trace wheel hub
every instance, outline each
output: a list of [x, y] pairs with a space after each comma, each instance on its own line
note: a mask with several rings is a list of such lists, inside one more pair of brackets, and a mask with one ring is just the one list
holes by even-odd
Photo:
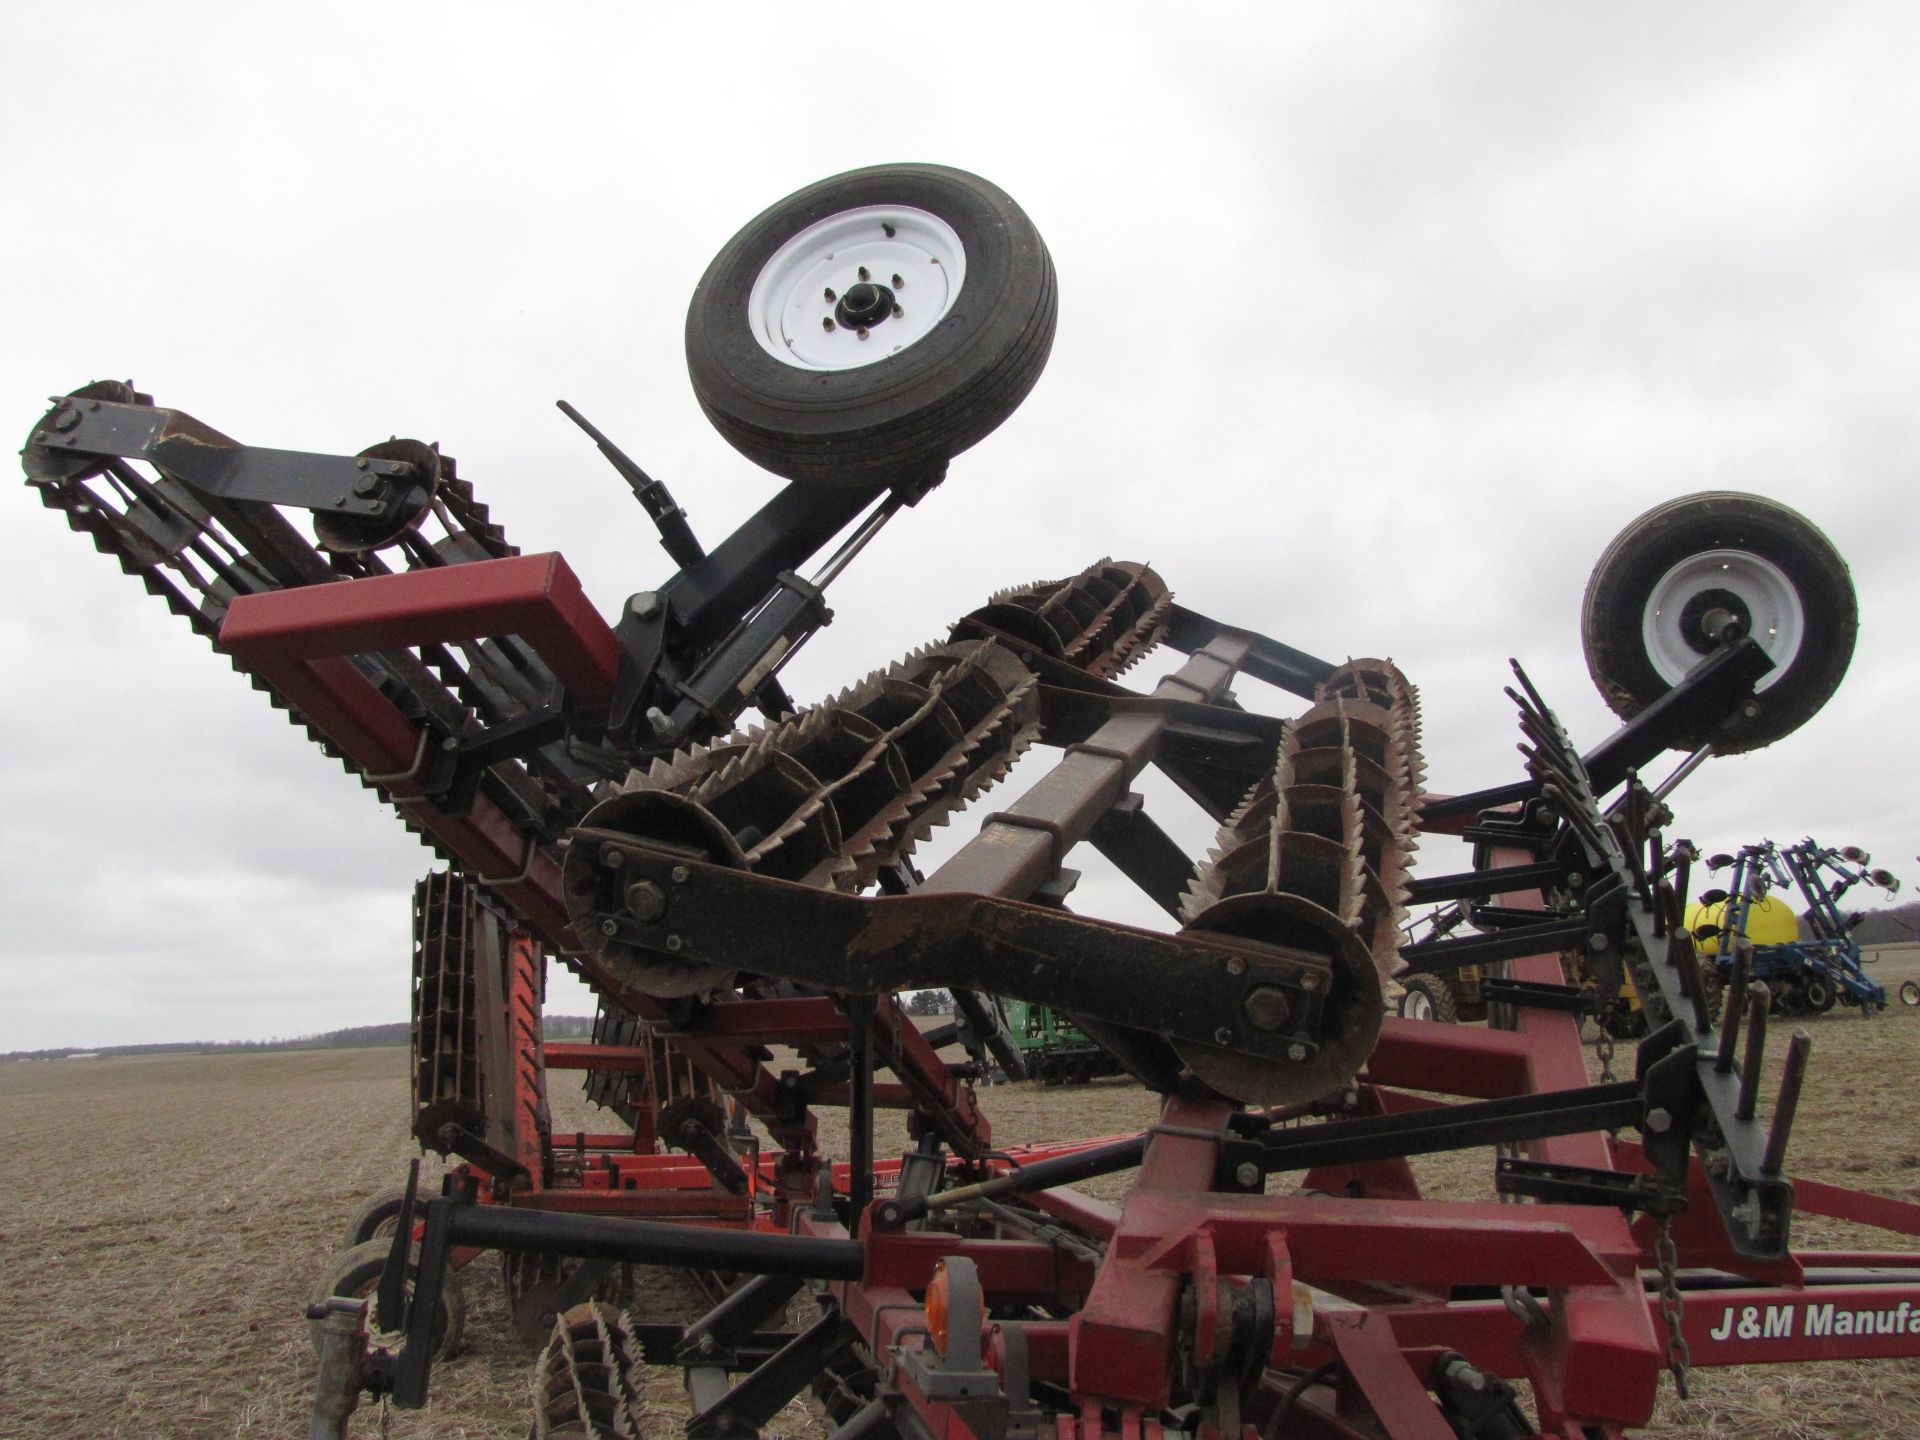
[[891, 315], [895, 307], [894, 293], [885, 285], [862, 281], [853, 286], [838, 299], [833, 316], [841, 326], [857, 329], [877, 326]]
[[1729, 590], [1708, 587], [1689, 599], [1682, 610], [1680, 632], [1682, 639], [1700, 655], [1709, 654], [1716, 648], [1727, 625], [1734, 625], [1740, 634], [1751, 633], [1752, 617], [1742, 597]]

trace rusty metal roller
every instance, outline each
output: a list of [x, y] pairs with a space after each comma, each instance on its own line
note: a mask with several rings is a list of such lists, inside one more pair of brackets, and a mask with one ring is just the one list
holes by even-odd
[[[1197, 1077], [1225, 1095], [1260, 1104], [1318, 1099], [1346, 1085], [1373, 1050], [1384, 1008], [1382, 980], [1393, 958], [1413, 841], [1413, 809], [1420, 773], [1417, 696], [1399, 673], [1383, 662], [1361, 661], [1341, 668], [1319, 689], [1317, 702], [1291, 726], [1268, 776], [1253, 787], [1227, 820], [1182, 904], [1183, 932], [1226, 933], [1322, 957], [1332, 966], [1330, 989], [1317, 1014], [1302, 1017], [1276, 1009], [1270, 1022], [1302, 1034], [1292, 1064], [1252, 1058], [1224, 1047], [1183, 1043], [1179, 1055]], [[1259, 1009], [1260, 996], [1248, 996], [1249, 1016]]]
[[534, 1419], [530, 1434], [533, 1440], [556, 1440], [562, 1436], [601, 1440], [633, 1440], [643, 1432], [642, 1376], [635, 1373], [642, 1356], [627, 1316], [602, 1302], [586, 1302], [560, 1315], [536, 1366], [533, 1385]]
[[1031, 583], [998, 592], [957, 626], [956, 633], [967, 633], [974, 626], [995, 630], [1101, 678], [1116, 677], [1160, 642], [1173, 601], [1165, 583], [1146, 565], [1102, 559], [1068, 580]]
[[588, 814], [569, 847], [563, 878], [574, 928], [599, 958], [623, 972], [634, 986], [666, 998], [731, 986], [734, 972], [721, 963], [686, 961], [629, 943], [627, 922], [652, 920], [663, 899], [648, 885], [629, 885], [621, 852], [607, 842], [639, 838], [688, 848], [704, 859], [807, 885], [852, 892], [870, 884], [882, 868], [903, 859], [928, 830], [1003, 776], [1038, 733], [1035, 677], [1006, 648], [991, 641], [968, 640], [922, 649], [786, 721], [657, 762]]

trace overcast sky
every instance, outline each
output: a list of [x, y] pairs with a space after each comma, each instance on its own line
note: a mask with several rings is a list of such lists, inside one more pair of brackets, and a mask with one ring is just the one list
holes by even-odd
[[[766, 204], [813, 179], [874, 162], [935, 161], [977, 171], [1013, 193], [1044, 233], [1061, 276], [1059, 339], [1033, 397], [835, 585], [836, 620], [786, 673], [795, 696], [813, 699], [930, 637], [1001, 585], [1072, 572], [1102, 555], [1152, 562], [1187, 605], [1326, 656], [1390, 654], [1424, 691], [1431, 785], [1457, 791], [1517, 777], [1504, 658], [1517, 655], [1584, 745], [1613, 728], [1586, 675], [1577, 632], [1581, 589], [1606, 540], [1648, 506], [1699, 489], [1756, 490], [1802, 510], [1851, 562], [1863, 623], [1850, 677], [1815, 721], [1764, 753], [1713, 763], [1678, 792], [1679, 830], [1720, 849], [1765, 836], [1856, 844], [1918, 881], [1915, 469], [1920, 468], [1918, 11], [1905, 5], [1597, 5], [690, 7], [667, 19], [628, 5], [14, 5], [0, 8], [1, 394], [22, 437], [54, 391], [120, 377], [246, 443], [350, 453], [395, 433], [441, 443], [524, 550], [561, 550], [605, 613], [667, 574], [651, 530], [624, 486], [552, 405], [569, 398], [673, 489], [711, 545], [775, 488], [705, 423], [685, 378], [681, 330], [689, 293], [717, 248]], [[6, 915], [0, 938], [0, 1048], [298, 1034], [406, 1016], [409, 890], [430, 856], [179, 623], [16, 484], [0, 486], [0, 752]], [[1093, 860], [1075, 903], [1088, 912], [1146, 919]], [[585, 991], [555, 983], [551, 1009], [588, 1011]], [[1455, 842], [1431, 842], [1428, 867], [1456, 868]]]

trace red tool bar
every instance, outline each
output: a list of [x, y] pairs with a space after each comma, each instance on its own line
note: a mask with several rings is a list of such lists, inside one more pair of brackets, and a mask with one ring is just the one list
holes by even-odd
[[651, 1067], [651, 1053], [649, 1047], [547, 1042], [544, 1047], [545, 1065], [550, 1070], [578, 1070], [644, 1072]]
[[518, 635], [553, 670], [575, 705], [602, 706], [610, 699], [622, 654], [616, 636], [588, 600], [576, 576], [557, 553], [458, 564], [238, 597], [232, 602], [221, 631], [221, 646], [251, 665], [255, 659], [304, 660], [459, 641]]
[[1920, 1352], [1920, 1283], [1898, 1286], [1869, 1284], [1689, 1292], [1682, 1325], [1694, 1365], [1713, 1366], [1806, 1361], [1906, 1357]]
[[1528, 1093], [1529, 1061], [1534, 1049], [1525, 1037], [1506, 1031], [1412, 1020], [1384, 1016], [1380, 1038], [1363, 1071], [1366, 1081], [1482, 1099], [1508, 1098]]

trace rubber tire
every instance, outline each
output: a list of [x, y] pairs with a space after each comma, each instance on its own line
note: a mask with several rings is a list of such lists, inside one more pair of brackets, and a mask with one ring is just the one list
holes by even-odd
[[[1451, 985], [1443, 978], [1431, 975], [1419, 975], [1402, 982], [1405, 993], [1401, 996], [1397, 1006], [1401, 1018], [1419, 1018], [1448, 1023], [1458, 1023], [1459, 1008]], [[1418, 1004], [1417, 996], [1424, 999], [1431, 1013], [1424, 1016], [1411, 1015], [1409, 1011]]]
[[[396, 1189], [371, 1196], [350, 1212], [344, 1231], [343, 1243], [346, 1249], [352, 1249], [374, 1239], [390, 1240], [404, 1197], [404, 1190]], [[416, 1191], [416, 1213], [437, 1193], [423, 1187]]]
[[[316, 1305], [335, 1295], [362, 1298], [372, 1295], [377, 1288], [392, 1244], [387, 1240], [371, 1240], [335, 1256], [313, 1292]], [[435, 1359], [444, 1360], [458, 1354], [462, 1346], [466, 1314], [464, 1286], [458, 1273], [449, 1271], [441, 1291], [441, 1304], [435, 1327]], [[313, 1343], [318, 1349], [320, 1334], [319, 1322], [309, 1322]]]
[[[756, 217], [720, 251], [700, 281], [689, 308], [684, 339], [690, 378], [700, 406], [724, 438], [749, 459], [781, 476], [818, 484], [867, 487], [937, 479], [950, 458], [975, 444], [1010, 416], [1037, 381], [1050, 352], [1058, 313], [1055, 267], [1036, 228], [1009, 195], [977, 176], [943, 166], [911, 164], [865, 168], [826, 179], [790, 195]], [[966, 277], [954, 306], [935, 329], [896, 355], [856, 369], [822, 372], [782, 364], [759, 345], [748, 322], [747, 300], [764, 265], [783, 243], [820, 219], [878, 203], [908, 205], [933, 213], [954, 229], [966, 251]]]
[[1818, 711], [1839, 686], [1853, 653], [1858, 623], [1857, 605], [1848, 567], [1825, 535], [1798, 513], [1765, 497], [1735, 492], [1705, 492], [1667, 502], [1640, 515], [1607, 547], [1588, 582], [1582, 606], [1582, 641], [1590, 674], [1607, 704], [1623, 719], [1632, 718], [1671, 688], [1649, 661], [1642, 636], [1643, 611], [1658, 582], [1673, 566], [1689, 556], [1719, 549], [1741, 549], [1774, 563], [1796, 587], [1805, 613], [1804, 636], [1795, 660], [1758, 699], [1759, 713], [1680, 738], [1674, 748], [1693, 750], [1711, 741], [1720, 754], [1740, 753], [1761, 748], [1795, 731]]
[[1802, 986], [1803, 1002], [1811, 1014], [1823, 1014], [1833, 1010], [1838, 992], [1834, 981], [1827, 977], [1810, 975]]
[[1920, 982], [1909, 980], [1902, 983], [1898, 993], [1902, 1004], [1911, 1007], [1920, 1006]]

